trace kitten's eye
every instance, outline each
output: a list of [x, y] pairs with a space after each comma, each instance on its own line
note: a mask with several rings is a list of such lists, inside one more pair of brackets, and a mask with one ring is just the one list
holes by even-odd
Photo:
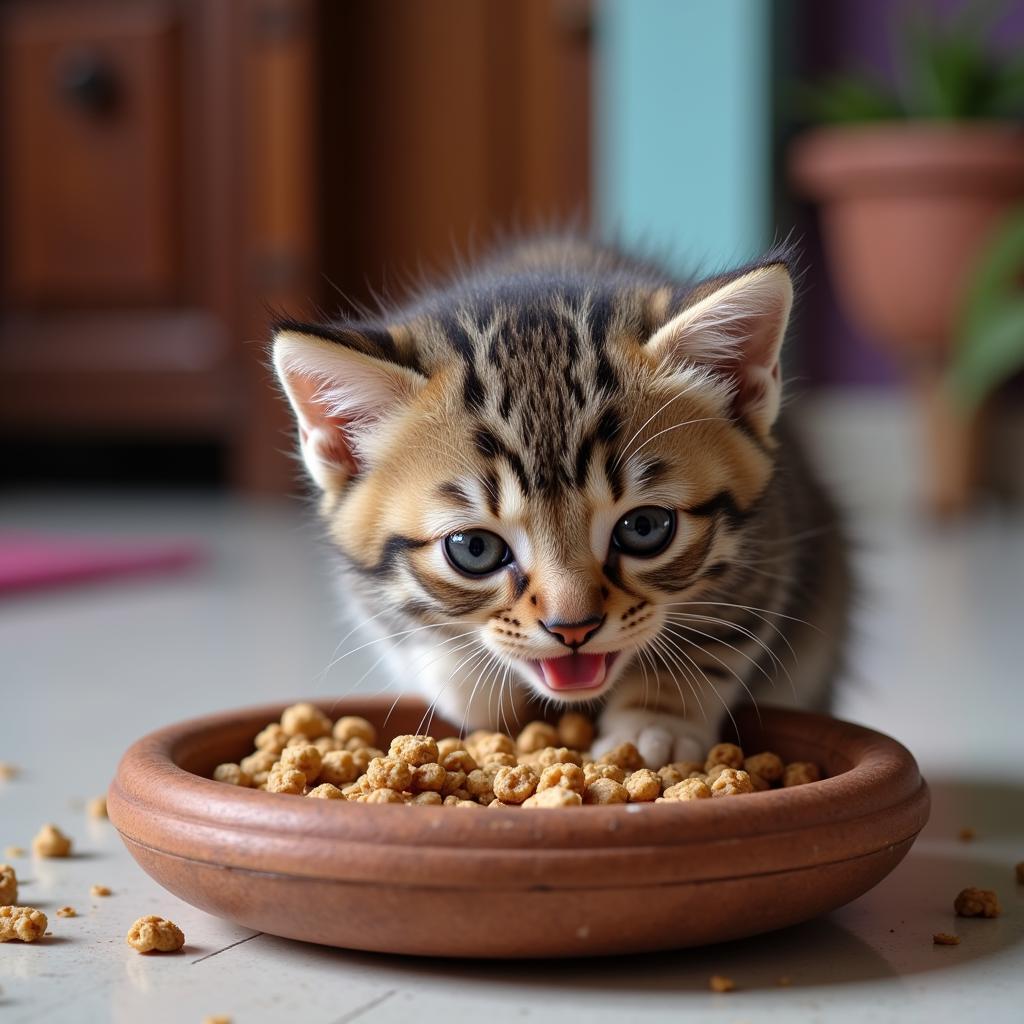
[[445, 538], [444, 546], [447, 557], [453, 566], [466, 574], [474, 576], [488, 575], [512, 560], [512, 553], [505, 541], [494, 533], [480, 529], [473, 529], [451, 534]]
[[652, 557], [665, 549], [674, 537], [676, 519], [674, 511], [656, 506], [643, 506], [632, 510], [620, 519], [613, 530], [612, 537], [616, 548], [624, 553], [640, 557]]

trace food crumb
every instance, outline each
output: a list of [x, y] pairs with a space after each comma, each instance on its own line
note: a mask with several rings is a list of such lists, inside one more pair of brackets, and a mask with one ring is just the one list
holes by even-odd
[[36, 941], [45, 934], [48, 922], [46, 915], [34, 907], [10, 906], [0, 906], [0, 943], [15, 940], [28, 943]]
[[105, 885], [95, 884], [91, 886], [90, 891], [91, 895], [98, 897], [106, 897], [111, 895], [112, 893], [111, 889]]
[[735, 982], [730, 977], [719, 975], [712, 975], [709, 979], [709, 986], [711, 990], [717, 993], [723, 993], [735, 990]]
[[203, 1024], [232, 1024], [232, 1017], [225, 1015], [215, 1015], [213, 1016], [209, 1016], [205, 1018]]
[[975, 829], [969, 826], [965, 826], [960, 829], [958, 833], [958, 837], [960, 841], [967, 842], [973, 841], [976, 837]]
[[75, 908], [68, 906], [63, 906], [57, 910], [57, 916], [64, 918], [73, 918], [78, 916]]
[[0, 780], [10, 780], [16, 778], [19, 773], [19, 769], [11, 763], [0, 761]]
[[17, 903], [18, 886], [17, 877], [14, 867], [8, 864], [0, 864], [0, 905], [13, 905]]
[[72, 842], [70, 838], [63, 834], [59, 828], [51, 823], [42, 827], [34, 839], [32, 844], [34, 853], [39, 856], [49, 858], [61, 858], [66, 857], [71, 853]]
[[942, 932], [933, 933], [933, 944], [947, 946], [959, 945], [961, 941], [960, 937], [954, 934]]
[[87, 813], [90, 818], [100, 820], [108, 818], [106, 796], [98, 796], [89, 800], [87, 804]]
[[126, 942], [139, 953], [160, 952], [176, 952], [184, 946], [184, 935], [180, 928], [171, 921], [155, 915], [147, 915], [135, 921], [126, 936]]
[[10, 845], [5, 848], [5, 856], [14, 858], [19, 857], [24, 857], [26, 853], [26, 850], [20, 846]]
[[962, 890], [957, 896], [954, 902], [954, 908], [957, 915], [963, 917], [975, 917], [994, 918], [1000, 915], [1000, 908], [997, 895], [994, 891], [981, 889], [974, 887], [969, 887]]

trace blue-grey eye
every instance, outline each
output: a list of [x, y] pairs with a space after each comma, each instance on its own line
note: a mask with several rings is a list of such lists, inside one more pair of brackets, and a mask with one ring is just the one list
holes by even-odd
[[656, 506], [643, 506], [632, 510], [619, 520], [613, 530], [612, 536], [615, 547], [623, 553], [639, 557], [651, 557], [660, 553], [668, 546], [674, 536], [676, 520], [674, 511]]
[[451, 564], [463, 573], [473, 576], [483, 576], [495, 571], [512, 560], [512, 553], [504, 540], [492, 532], [480, 528], [452, 533], [444, 539], [445, 552]]

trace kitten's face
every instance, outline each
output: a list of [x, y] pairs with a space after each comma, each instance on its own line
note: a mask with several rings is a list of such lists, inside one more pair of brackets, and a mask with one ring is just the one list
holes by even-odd
[[571, 302], [556, 293], [529, 312], [503, 301], [455, 318], [424, 314], [391, 331], [390, 360], [290, 331], [279, 335], [274, 359], [300, 419], [304, 454], [324, 492], [322, 508], [331, 535], [381, 612], [388, 607], [413, 627], [444, 624], [446, 635], [479, 640], [538, 695], [568, 704], [603, 697], [642, 649], [672, 643], [660, 633], [672, 608], [706, 594], [741, 551], [745, 517], [767, 484], [773, 465], [769, 428], [777, 399], [777, 343], [788, 307], [788, 281], [772, 278], [755, 293], [769, 311], [742, 309], [744, 338], [769, 320], [770, 356], [753, 377], [740, 379], [741, 358], [728, 353], [729, 372], [716, 372], [704, 355], [721, 360], [726, 334], [721, 302], [697, 314], [650, 316], [658, 296], [623, 296], [598, 314], [592, 301]]

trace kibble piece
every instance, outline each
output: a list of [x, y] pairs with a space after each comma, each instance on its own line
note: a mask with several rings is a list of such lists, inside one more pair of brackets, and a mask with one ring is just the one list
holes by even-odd
[[438, 763], [443, 763], [443, 759], [449, 754], [457, 750], [465, 749], [463, 742], [459, 738], [453, 737], [447, 737], [437, 741], [438, 751]]
[[332, 727], [330, 719], [316, 706], [307, 702], [301, 702], [286, 708], [281, 717], [281, 725], [283, 729], [290, 737], [301, 733], [311, 740], [331, 733]]
[[439, 763], [428, 763], [419, 766], [414, 770], [410, 788], [414, 793], [431, 792], [440, 792], [443, 788], [447, 772]]
[[736, 988], [735, 983], [730, 977], [719, 975], [712, 975], [709, 979], [709, 988], [716, 993], [724, 993], [732, 991]]
[[344, 794], [338, 787], [329, 783], [323, 783], [310, 790], [306, 796], [317, 799], [338, 800], [345, 800]]
[[412, 782], [413, 770], [408, 764], [393, 757], [379, 757], [373, 759], [368, 766], [367, 771], [368, 782], [373, 789], [387, 789], [395, 791], [402, 791], [408, 789]]
[[734, 743], [719, 743], [712, 747], [708, 752], [704, 767], [707, 772], [713, 767], [720, 764], [737, 769], [743, 767], [744, 755], [742, 749]]
[[630, 802], [653, 802], [661, 793], [661, 780], [656, 772], [649, 769], [638, 769], [627, 777], [624, 783]]
[[571, 763], [557, 763], [544, 768], [537, 785], [537, 794], [551, 788], [559, 788], [570, 789], [582, 796], [586, 788], [585, 776], [581, 767]]
[[633, 771], [645, 766], [643, 759], [635, 745], [630, 742], [624, 742], [606, 753], [598, 759], [599, 763], [614, 764], [629, 772]]
[[478, 762], [467, 750], [460, 748], [440, 756], [440, 764], [449, 772], [461, 772], [467, 774], [479, 767]]
[[954, 908], [957, 915], [963, 917], [975, 917], [994, 918], [1000, 915], [1001, 910], [996, 892], [989, 890], [981, 889], [974, 887], [969, 887], [962, 890], [957, 896], [954, 902]]
[[410, 795], [386, 788], [373, 790], [364, 797], [358, 798], [366, 803], [389, 804], [403, 804], [413, 799]]
[[75, 908], [68, 906], [63, 906], [57, 910], [57, 916], [63, 918], [73, 918], [77, 916]]
[[436, 741], [432, 737], [425, 735], [401, 735], [392, 740], [389, 751], [389, 756], [399, 759], [414, 767], [437, 762], [438, 758], [438, 750]]
[[312, 784], [320, 776], [323, 756], [315, 746], [307, 743], [303, 745], [288, 747], [281, 753], [279, 764], [282, 769], [294, 769], [301, 772], [305, 776], [307, 784]]
[[722, 764], [715, 764], [704, 774], [700, 775], [710, 786], [724, 771], [731, 770], [729, 765]]
[[320, 737], [313, 741], [313, 744], [319, 752], [323, 755], [329, 752], [344, 749], [343, 745], [332, 737], [328, 736]]
[[606, 778], [620, 783], [624, 783], [627, 773], [617, 765], [601, 764], [593, 762], [585, 762], [583, 766], [585, 782], [588, 786], [599, 778]]
[[18, 887], [16, 872], [13, 866], [6, 864], [0, 864], [0, 905], [13, 905], [17, 903]]
[[712, 798], [711, 788], [702, 779], [686, 779], [664, 791], [663, 798], [669, 800], [691, 800]]
[[356, 779], [360, 773], [356, 765], [353, 753], [345, 750], [335, 750], [323, 754], [321, 758], [321, 765], [319, 777], [320, 781], [339, 787], [350, 783]]
[[300, 795], [304, 792], [306, 785], [306, 777], [302, 772], [296, 769], [277, 766], [268, 774], [266, 787], [269, 792], [294, 795]]
[[17, 777], [19, 773], [18, 767], [8, 762], [0, 761], [0, 781], [11, 780]]
[[557, 746], [559, 742], [559, 732], [554, 726], [542, 721], [529, 722], [519, 734], [516, 739], [516, 747], [520, 753], [535, 753], [549, 746]]
[[710, 785], [712, 796], [717, 797], [752, 793], [754, 788], [748, 773], [740, 769], [725, 768]]
[[87, 804], [87, 813], [89, 817], [98, 820], [106, 819], [108, 817], [106, 796], [99, 796], [90, 799]]
[[790, 787], [819, 781], [821, 777], [820, 771], [817, 765], [809, 762], [791, 762], [785, 766], [783, 777], [783, 787]]
[[440, 806], [442, 803], [442, 797], [440, 793], [436, 791], [425, 790], [416, 794], [409, 802], [410, 804], [421, 805], [435, 805]]
[[27, 943], [36, 941], [44, 935], [48, 923], [46, 915], [36, 908], [17, 906], [0, 906], [0, 943], [15, 940]]
[[535, 754], [538, 767], [543, 769], [553, 765], [567, 763], [582, 766], [583, 758], [579, 751], [564, 747], [547, 747]]
[[364, 746], [350, 751], [352, 753], [353, 761], [357, 769], [360, 774], [366, 772], [370, 762], [375, 758], [384, 757], [384, 752], [377, 748]]
[[334, 738], [340, 741], [345, 742], [355, 739], [360, 741], [366, 746], [373, 746], [376, 742], [376, 729], [367, 719], [357, 716], [343, 716], [334, 724], [333, 731]]
[[779, 756], [771, 752], [763, 752], [745, 758], [742, 767], [751, 775], [756, 774], [769, 783], [776, 782], [782, 778], [784, 770], [784, 763]]
[[493, 778], [492, 787], [495, 797], [503, 804], [520, 805], [535, 792], [539, 781], [537, 775], [528, 765], [500, 767]]
[[274, 754], [279, 754], [284, 749], [290, 736], [279, 723], [271, 723], [258, 733], [254, 742], [255, 748], [259, 750], [267, 750]]
[[463, 790], [468, 776], [466, 772], [458, 770], [446, 770], [446, 774], [442, 786], [441, 792], [443, 796], [448, 796]]
[[1017, 883], [1024, 885], [1024, 860], [1015, 864], [1015, 875]]
[[176, 924], [159, 916], [148, 915], [135, 920], [126, 937], [126, 942], [140, 953], [159, 952], [176, 952], [184, 946], [184, 934]]
[[941, 932], [933, 933], [933, 944], [951, 946], [960, 944], [960, 937], [954, 934]]
[[21, 857], [25, 856], [26, 852], [24, 848], [14, 845], [5, 847], [5, 856], [13, 858]]
[[93, 884], [90, 889], [91, 895], [98, 897], [106, 897], [112, 895], [112, 890], [105, 885], [97, 884]]
[[558, 719], [558, 736], [561, 744], [571, 749], [582, 751], [590, 750], [594, 737], [594, 726], [588, 717], [576, 712], [567, 712]]
[[610, 779], [598, 779], [586, 787], [583, 796], [583, 804], [620, 804], [628, 802], [629, 796], [627, 788], [622, 784]]
[[480, 801], [488, 803], [494, 799], [492, 784], [494, 775], [483, 769], [476, 769], [468, 774], [465, 784], [466, 790]]
[[213, 775], [214, 780], [236, 786], [247, 787], [252, 787], [252, 777], [237, 764], [231, 763], [219, 764], [214, 770]]
[[516, 750], [514, 741], [508, 736], [503, 733], [493, 732], [481, 736], [471, 743], [467, 740], [467, 749], [471, 752], [479, 764], [487, 755], [495, 753], [515, 754]]
[[525, 808], [552, 808], [581, 806], [583, 797], [576, 790], [555, 786], [538, 792], [526, 799], [521, 806]]
[[761, 792], [769, 790], [772, 788], [770, 783], [761, 776], [753, 772], [748, 772], [751, 783], [755, 792]]
[[34, 853], [38, 856], [50, 858], [61, 858], [66, 857], [71, 853], [72, 843], [70, 838], [63, 834], [59, 828], [51, 823], [43, 826], [32, 842]]
[[516, 755], [502, 752], [493, 752], [483, 755], [481, 762], [481, 767], [495, 770], [500, 767], [510, 767], [518, 764], [518, 759]]
[[962, 827], [958, 833], [958, 837], [961, 841], [966, 842], [973, 841], [976, 837], [976, 831], [971, 827]]
[[203, 1024], [232, 1024], [232, 1017], [225, 1015], [214, 1015], [204, 1018]]

